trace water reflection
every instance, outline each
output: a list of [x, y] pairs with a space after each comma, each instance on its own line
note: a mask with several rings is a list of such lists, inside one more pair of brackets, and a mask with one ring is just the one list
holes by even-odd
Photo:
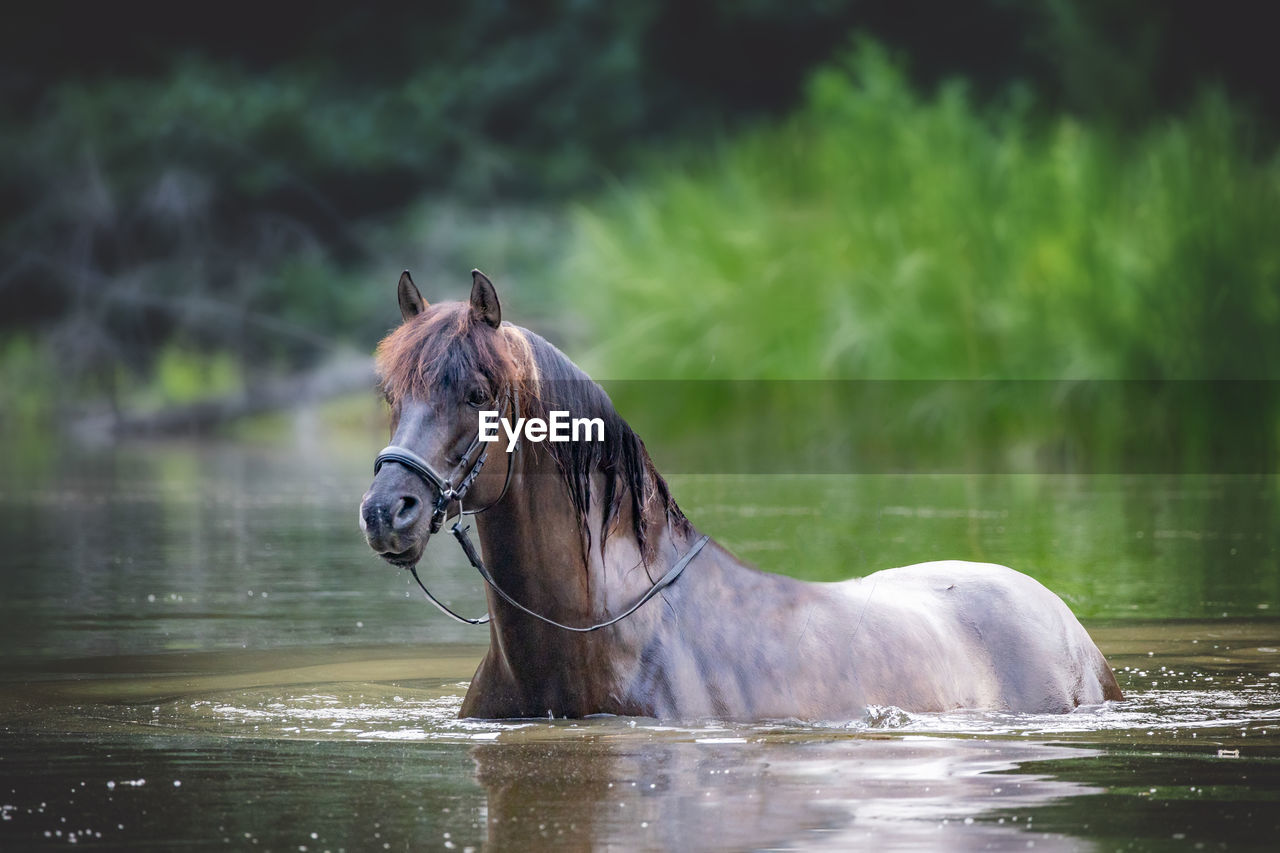
[[[1079, 848], [1122, 825], [1129, 838], [1161, 838], [1170, 805], [1195, 796], [1196, 808], [1177, 811], [1183, 837], [1212, 835], [1218, 809], [1235, 814], [1230, 838], [1255, 839], [1274, 830], [1276, 809], [1256, 806], [1280, 797], [1275, 757], [1280, 754], [1280, 680], [1267, 667], [1280, 639], [1270, 622], [1115, 627], [1099, 631], [1103, 647], [1112, 649], [1129, 699], [1065, 715], [911, 714], [886, 707], [853, 721], [674, 725], [639, 719], [484, 721], [455, 719], [478, 647], [385, 648], [148, 656], [112, 660], [114, 674], [14, 681], [0, 687], [0, 800], [0, 846], [84, 842], [128, 848], [226, 840], [234, 846], [318, 849], [441, 846], [660, 849], [818, 848], [892, 845], [969, 849]], [[1167, 673], [1164, 684], [1146, 685], [1152, 671]]]
[[[0, 849], [87, 842], [124, 849], [209, 844], [294, 850], [529, 846], [711, 849], [909, 845], [931, 848], [1088, 846], [1093, 843], [1255, 841], [1280, 834], [1280, 576], [1275, 477], [862, 476], [810, 478], [675, 477], [672, 488], [697, 523], [766, 569], [796, 567], [821, 580], [939, 556], [1014, 563], [1065, 595], [1116, 667], [1129, 701], [1065, 716], [978, 714], [913, 715], [881, 708], [864, 719], [814, 724], [668, 726], [644, 720], [481, 722], [454, 719], [486, 635], [443, 620], [363, 544], [353, 516], [379, 436], [368, 446], [299, 454], [243, 447], [166, 445], [47, 460], [20, 479], [0, 478], [0, 548], [7, 585], [0, 616]], [[439, 548], [422, 567], [434, 590], [468, 613], [484, 607], [478, 583], [454, 548]]]
[[[49, 470], [19, 480], [0, 470], [0, 547], [8, 593], [0, 603], [0, 644], [9, 657], [57, 659], [170, 651], [387, 643], [484, 642], [484, 632], [453, 624], [424, 607], [415, 586], [372, 556], [354, 524], [355, 507], [369, 477], [369, 450], [359, 444], [305, 456], [277, 449], [224, 445], [125, 447], [106, 453], [58, 456]], [[684, 509], [706, 530], [764, 569], [799, 571], [814, 580], [840, 579], [885, 567], [939, 558], [990, 560], [1025, 570], [1061, 594], [1083, 619], [1221, 618], [1280, 613], [1280, 526], [1274, 525], [1280, 478], [1247, 476], [876, 476], [817, 477], [674, 477], [672, 483]], [[421, 569], [433, 590], [467, 612], [484, 609], [480, 583], [456, 548], [431, 548]]]
[[[1091, 793], [1093, 788], [1026, 776], [1014, 777], [1004, 773], [1021, 761], [1087, 755], [1087, 751], [1045, 746], [997, 744], [927, 738], [794, 742], [708, 737], [693, 743], [649, 743], [603, 738], [587, 743], [561, 742], [483, 745], [470, 749], [487, 796], [488, 842], [495, 849], [517, 849], [539, 840], [567, 850], [618, 849], [715, 850], [778, 848], [833, 849], [902, 845], [979, 850], [1029, 829], [1025, 817], [1034, 806], [1062, 797]], [[1022, 822], [974, 821], [974, 817], [996, 807], [1024, 813]]]

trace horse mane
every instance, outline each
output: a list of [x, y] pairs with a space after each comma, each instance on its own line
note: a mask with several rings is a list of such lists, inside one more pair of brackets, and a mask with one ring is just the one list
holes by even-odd
[[518, 394], [521, 416], [547, 418], [552, 410], [568, 411], [571, 417], [600, 418], [604, 424], [604, 441], [544, 442], [542, 446], [555, 461], [578, 519], [585, 555], [593, 537], [589, 520], [594, 473], [603, 475], [603, 492], [598, 496], [603, 512], [599, 533], [601, 547], [619, 525], [625, 505], [631, 510], [632, 531], [645, 564], [653, 560], [658, 541], [650, 534], [665, 524], [687, 535], [693, 529], [671, 495], [668, 486], [653, 464], [642, 440], [615, 409], [606, 392], [553, 345], [532, 332], [505, 322], [497, 329], [475, 319], [466, 303], [439, 303], [397, 327], [377, 347], [376, 360], [383, 393], [392, 401], [410, 396], [425, 397], [431, 389], [456, 385], [479, 374], [485, 377], [496, 400], [508, 388]]

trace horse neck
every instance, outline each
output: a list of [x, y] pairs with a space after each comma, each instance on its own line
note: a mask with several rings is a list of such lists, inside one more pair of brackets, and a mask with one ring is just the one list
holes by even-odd
[[[539, 446], [526, 442], [520, 451], [508, 493], [500, 503], [477, 518], [477, 529], [486, 565], [504, 591], [535, 612], [562, 623], [577, 626], [595, 624], [619, 614], [638, 598], [678, 560], [688, 546], [685, 535], [674, 536], [665, 522], [649, 532], [657, 539], [656, 555], [646, 566], [642, 561], [629, 507], [620, 514], [603, 549], [599, 546], [602, 511], [597, 498], [604, 492], [603, 474], [593, 474], [589, 545], [585, 554], [579, 521], [555, 461]], [[625, 647], [642, 648], [653, 631], [659, 601], [649, 603], [614, 627], [586, 634], [564, 631], [517, 610], [489, 589], [487, 593], [491, 624], [491, 653], [499, 656], [505, 669], [519, 679], [580, 678], [588, 671], [600, 674], [620, 655], [625, 656]]]

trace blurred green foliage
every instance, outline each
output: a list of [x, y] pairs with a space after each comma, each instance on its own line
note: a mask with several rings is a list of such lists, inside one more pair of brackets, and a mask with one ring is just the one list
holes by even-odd
[[874, 44], [866, 43], [811, 79], [803, 109], [779, 127], [766, 127], [614, 191], [606, 200], [579, 206], [567, 280], [576, 286], [576, 304], [600, 333], [588, 365], [600, 375], [619, 378], [937, 378], [1200, 379], [1280, 378], [1280, 156], [1221, 94], [1205, 92], [1186, 113], [1127, 136], [1068, 117], [1038, 119], [1030, 94], [1017, 89], [998, 106], [979, 108], [961, 83], [949, 83], [929, 98], [913, 92], [901, 67]]
[[12, 336], [0, 341], [0, 388], [4, 388], [4, 406], [0, 408], [0, 427], [7, 427], [13, 424], [26, 424], [43, 432], [51, 426], [46, 420], [50, 390], [48, 386], [56, 377], [54, 366], [50, 362], [49, 355], [28, 336]]
[[[135, 20], [114, 6], [66, 8], [57, 2], [16, 10], [0, 41], [0, 370], [8, 381], [0, 419], [28, 423], [55, 404], [126, 409], [186, 401], [197, 389], [228, 390], [370, 346], [397, 318], [390, 286], [407, 266], [429, 299], [458, 298], [474, 265], [497, 279], [508, 316], [548, 334], [602, 377], [1067, 377], [1272, 377], [1277, 349], [1276, 138], [1268, 113], [1280, 100], [1254, 14], [1229, 1], [1210, 16], [1189, 0], [1023, 4], [994, 0], [952, 5], [898, 0], [754, 0], [748, 3], [459, 2], [378, 10], [319, 0], [305, 17], [253, 4], [244, 16], [228, 8], [142, 3]], [[909, 71], [872, 45], [833, 61], [856, 29], [910, 57]], [[988, 420], [1017, 421], [1026, 400], [1009, 399]], [[924, 416], [940, 424], [951, 393]], [[1214, 430], [1216, 416], [1199, 415], [1194, 430]], [[193, 367], [203, 358], [218, 366], [206, 377]], [[1206, 79], [1224, 84], [1194, 97]]]
[[155, 391], [161, 401], [190, 402], [213, 395], [223, 395], [237, 390], [242, 383], [235, 360], [228, 353], [217, 353], [209, 355], [187, 351], [175, 345], [167, 345], [157, 359], [155, 375]]

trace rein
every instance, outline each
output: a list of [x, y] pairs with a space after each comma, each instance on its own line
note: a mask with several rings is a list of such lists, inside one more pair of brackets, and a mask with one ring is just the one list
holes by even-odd
[[[657, 581], [634, 603], [621, 614], [605, 621], [587, 626], [570, 626], [533, 611], [515, 599], [498, 585], [468, 535], [469, 527], [461, 527], [461, 516], [477, 515], [493, 507], [504, 498], [510, 485], [513, 467], [512, 457], [520, 448], [518, 438], [508, 456], [506, 475], [502, 491], [496, 499], [480, 509], [465, 510], [463, 501], [487, 459], [488, 447], [484, 449], [472, 464], [471, 457], [482, 443], [479, 431], [448, 478], [440, 476], [425, 459], [407, 448], [395, 445], [386, 446], [375, 459], [374, 468], [375, 477], [385, 463], [394, 462], [403, 466], [417, 475], [437, 491], [429, 529], [431, 534], [437, 533], [443, 525], [450, 502], [458, 502], [459, 519], [449, 528], [468, 560], [494, 592], [513, 607], [545, 623], [566, 631], [581, 633], [593, 632], [617, 623], [631, 615], [665, 588], [674, 582], [709, 541], [709, 535], [704, 535], [694, 543], [675, 565]], [[481, 625], [491, 621], [488, 614], [478, 618], [469, 618], [456, 613], [433, 596], [419, 577], [416, 564], [409, 567], [409, 571], [430, 602], [446, 615], [464, 624]], [[509, 392], [505, 398], [518, 415], [519, 409], [518, 397]], [[452, 485], [451, 477], [465, 471], [457, 487]]]

